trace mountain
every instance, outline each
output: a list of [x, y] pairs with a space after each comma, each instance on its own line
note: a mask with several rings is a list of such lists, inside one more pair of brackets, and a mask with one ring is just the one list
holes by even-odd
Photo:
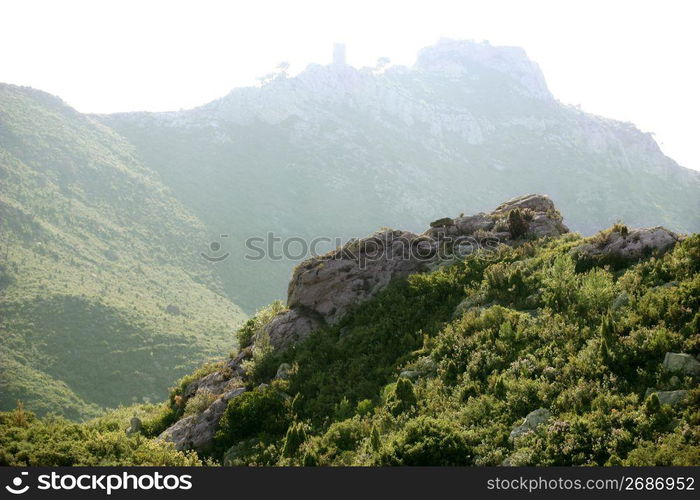
[[[629, 124], [594, 116], [558, 102], [549, 92], [541, 71], [521, 49], [469, 42], [444, 40], [421, 51], [413, 67], [353, 68], [340, 60], [328, 66], [312, 65], [294, 78], [280, 72], [259, 87], [239, 88], [222, 98], [195, 109], [163, 113], [124, 113], [95, 117], [129, 140], [141, 161], [156, 172], [179, 200], [201, 219], [213, 239], [228, 233], [225, 243], [233, 257], [215, 266], [229, 296], [249, 312], [279, 297], [296, 259], [245, 260], [244, 256], [258, 254], [246, 248], [245, 241], [255, 236], [270, 243], [269, 233], [284, 240], [297, 237], [307, 241], [320, 237], [350, 239], [382, 225], [416, 230], [457, 206], [469, 213], [486, 210], [502, 200], [526, 192], [547, 192], [568, 216], [570, 228], [587, 235], [618, 220], [633, 225], [663, 225], [681, 232], [700, 231], [700, 173], [680, 167], [662, 153], [652, 136]], [[302, 245], [291, 240], [287, 253], [302, 255]], [[334, 247], [334, 243], [318, 245], [319, 254]], [[280, 256], [282, 243], [274, 244]]]
[[[569, 465], [699, 465], [700, 341], [700, 235], [682, 236], [661, 227], [635, 229], [619, 223], [588, 238], [568, 231], [550, 198], [532, 194], [507, 201], [489, 213], [437, 219], [422, 234], [385, 229], [297, 266], [290, 284], [286, 306], [276, 305], [250, 318], [237, 334], [243, 347], [235, 356], [203, 367], [180, 380], [163, 405], [141, 405], [122, 409], [81, 425], [64, 421], [38, 419], [21, 408], [0, 415], [0, 465], [177, 465], [205, 463], [264, 466], [358, 466], [415, 465], [426, 466]], [[314, 318], [318, 323], [305, 331], [293, 318]]]
[[139, 162], [132, 146], [110, 129], [68, 107], [57, 98], [33, 89], [1, 84], [0, 89], [0, 235], [1, 252], [0, 279], [0, 409], [14, 408], [18, 399], [37, 414], [58, 413], [74, 419], [97, 415], [103, 408], [156, 398], [178, 378], [209, 358], [234, 347], [233, 332], [246, 315], [224, 295], [222, 285], [198, 254], [198, 245], [207, 241], [204, 226], [149, 169]]

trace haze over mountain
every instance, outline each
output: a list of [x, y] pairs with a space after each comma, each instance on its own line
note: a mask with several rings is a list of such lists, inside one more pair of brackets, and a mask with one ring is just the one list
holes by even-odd
[[[700, 231], [700, 173], [682, 168], [660, 151], [652, 136], [628, 124], [594, 116], [558, 102], [549, 91], [540, 69], [518, 48], [445, 40], [422, 51], [412, 67], [354, 68], [345, 64], [341, 50], [331, 66], [312, 65], [293, 79], [280, 70], [259, 87], [237, 88], [225, 97], [197, 108], [180, 112], [83, 115], [42, 91], [8, 85], [0, 85], [0, 159], [2, 224], [0, 406], [7, 410], [20, 398], [40, 414], [54, 410], [74, 418], [95, 414], [100, 408], [158, 396], [178, 377], [210, 356], [220, 356], [233, 347], [233, 332], [245, 315], [284, 295], [295, 258], [246, 260], [248, 238], [298, 238], [288, 250], [299, 254], [299, 239], [359, 237], [387, 225], [417, 232], [444, 214], [488, 212], [505, 199], [528, 192], [548, 193], [560, 208], [571, 230], [590, 234], [620, 219], [632, 226], [662, 225], [680, 232]], [[218, 262], [206, 262], [201, 253], [230, 257]], [[332, 249], [328, 241], [316, 250]]]
[[265, 237], [270, 231], [280, 238], [359, 237], [384, 224], [416, 231], [438, 216], [458, 210], [469, 213], [491, 209], [501, 200], [527, 192], [547, 192], [565, 214], [572, 229], [588, 234], [619, 219], [631, 225], [662, 225], [684, 232], [700, 230], [700, 173], [680, 167], [662, 153], [651, 134], [641, 133], [634, 125], [598, 117], [559, 103], [549, 91], [541, 71], [522, 49], [462, 41], [444, 40], [421, 51], [413, 67], [354, 68], [345, 64], [341, 53], [331, 66], [312, 65], [293, 79], [280, 70], [260, 87], [237, 88], [225, 97], [192, 110], [166, 113], [121, 113], [98, 118], [129, 140], [144, 163], [156, 171], [177, 197], [203, 221], [212, 237], [231, 233], [227, 243], [233, 257], [216, 266], [229, 296], [249, 311], [281, 296], [292, 265], [287, 260], [246, 262], [244, 241], [250, 237]]
[[54, 412], [75, 418], [93, 415], [101, 408], [157, 397], [179, 376], [213, 356], [233, 347], [232, 333], [245, 315], [222, 294], [221, 285], [197, 257], [195, 244], [204, 238], [204, 227], [134, 155], [132, 146], [111, 130], [66, 106], [57, 98], [36, 90], [0, 84], [0, 213], [2, 257], [0, 268], [0, 409], [13, 408], [18, 399], [38, 413]]

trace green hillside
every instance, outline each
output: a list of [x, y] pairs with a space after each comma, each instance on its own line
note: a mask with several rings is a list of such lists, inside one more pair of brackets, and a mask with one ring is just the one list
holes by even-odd
[[0, 409], [11, 409], [20, 398], [28, 408], [40, 414], [54, 412], [74, 419], [94, 415], [102, 408], [157, 397], [177, 378], [204, 360], [233, 347], [233, 330], [245, 315], [222, 294], [221, 286], [197, 253], [207, 241], [201, 222], [176, 200], [165, 186], [135, 159], [132, 148], [112, 131], [70, 108], [55, 97], [27, 88], [0, 84], [0, 360]]
[[[453, 265], [397, 281], [332, 326], [318, 329], [306, 340], [284, 351], [271, 352], [259, 338], [243, 382], [249, 391], [229, 401], [213, 446], [199, 457], [233, 465], [700, 465], [700, 390], [697, 373], [664, 367], [666, 352], [696, 357], [700, 350], [700, 236], [692, 235], [663, 256], [649, 254], [640, 262], [620, 262], [603, 267], [571, 250], [583, 243], [581, 236], [570, 234], [554, 239], [522, 243], [488, 258], [478, 252]], [[143, 435], [153, 437], [176, 420], [202, 411], [210, 402], [198, 397], [187, 400], [185, 387], [218, 367], [213, 364], [184, 379], [165, 405], [127, 408], [82, 426], [59, 421], [36, 420], [21, 409], [4, 414], [0, 420], [0, 460], [6, 464], [171, 463], [194, 458], [157, 441], [124, 436], [123, 431], [134, 414], [143, 420]], [[102, 439], [110, 444], [95, 452], [81, 440]], [[589, 241], [599, 243], [612, 231], [627, 233], [627, 227], [618, 226]], [[287, 375], [275, 376], [282, 363], [288, 363]], [[50, 444], [42, 441], [49, 428], [55, 434]], [[115, 452], [123, 447], [130, 451], [122, 456]]]

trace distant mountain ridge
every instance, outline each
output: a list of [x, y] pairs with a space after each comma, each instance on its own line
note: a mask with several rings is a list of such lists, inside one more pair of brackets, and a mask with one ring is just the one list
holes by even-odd
[[272, 232], [280, 237], [359, 236], [382, 224], [416, 230], [439, 215], [459, 207], [469, 213], [492, 209], [499, 201], [526, 192], [547, 192], [568, 216], [572, 230], [588, 234], [619, 219], [632, 225], [660, 224], [681, 232], [700, 231], [700, 173], [683, 168], [662, 153], [652, 136], [628, 124], [588, 114], [554, 100], [538, 66], [528, 59], [523, 49], [460, 41], [444, 40], [421, 51], [414, 66], [358, 69], [344, 64], [312, 65], [294, 78], [280, 73], [262, 86], [234, 89], [227, 96], [192, 110], [164, 113], [121, 113], [96, 117], [128, 139], [143, 162], [158, 172], [177, 197], [200, 217], [212, 235], [231, 233], [232, 258], [216, 268], [230, 297], [249, 311], [277, 298], [291, 271], [291, 262], [245, 262], [244, 240]]

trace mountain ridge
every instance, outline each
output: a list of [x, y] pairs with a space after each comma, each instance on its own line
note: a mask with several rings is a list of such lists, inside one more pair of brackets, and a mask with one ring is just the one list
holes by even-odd
[[3, 409], [13, 408], [18, 400], [41, 415], [51, 411], [77, 419], [96, 415], [103, 408], [154, 397], [178, 376], [233, 342], [228, 332], [245, 317], [222, 293], [222, 287], [196, 253], [198, 243], [206, 237], [201, 222], [169, 194], [169, 189], [157, 180], [157, 175], [136, 160], [129, 145], [112, 130], [65, 105], [60, 99], [28, 88], [0, 84], [0, 175], [4, 183], [0, 195], [2, 262], [0, 269], [1, 342], [0, 404]]
[[[473, 214], [523, 192], [547, 192], [568, 215], [571, 229], [587, 234], [620, 220], [632, 225], [664, 225], [682, 233], [700, 230], [700, 173], [681, 167], [662, 153], [651, 134], [643, 133], [630, 124], [598, 117], [559, 103], [548, 91], [541, 72], [520, 49], [494, 47], [471, 42], [444, 40], [433, 47], [424, 49], [413, 67], [356, 68], [343, 64], [311, 65], [293, 78], [280, 71], [259, 87], [238, 88], [218, 100], [190, 110], [164, 113], [132, 113], [95, 116], [133, 143], [138, 154], [204, 222], [211, 234], [236, 233], [230, 249], [234, 258], [217, 268], [229, 296], [250, 312], [274, 299], [283, 287], [294, 262], [242, 263], [245, 239], [273, 233], [283, 238], [357, 237], [383, 224], [415, 231], [456, 205]], [[250, 291], [245, 297], [236, 293], [237, 284]], [[256, 210], [261, 203], [257, 193], [265, 193], [264, 209]]]

